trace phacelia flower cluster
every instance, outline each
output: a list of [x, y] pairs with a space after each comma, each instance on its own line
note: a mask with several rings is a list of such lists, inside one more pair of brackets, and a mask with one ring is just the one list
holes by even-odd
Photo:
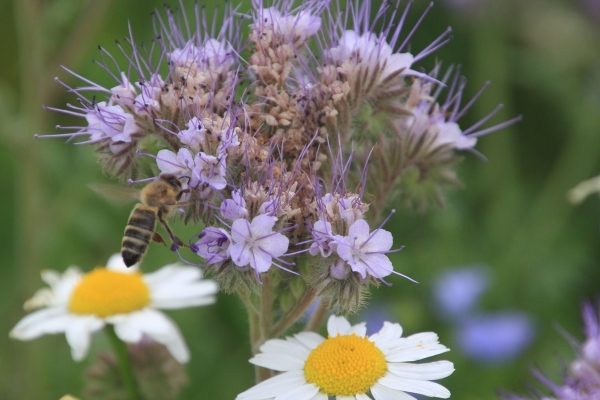
[[[218, 280], [223, 291], [258, 293], [266, 278], [272, 287], [273, 308], [285, 321], [287, 312], [298, 313], [295, 304], [307, 306], [318, 296], [340, 311], [354, 311], [360, 306], [369, 285], [383, 282], [396, 271], [388, 254], [395, 251], [392, 234], [382, 224], [388, 204], [398, 196], [422, 207], [431, 198], [439, 199], [444, 185], [457, 182], [454, 170], [460, 151], [473, 151], [479, 137], [507, 124], [478, 131], [487, 119], [466, 130], [457, 124], [476, 99], [460, 107], [465, 82], [459, 73], [438, 77], [439, 65], [427, 74], [419, 63], [449, 41], [449, 29], [416, 54], [407, 51], [414, 29], [403, 25], [411, 3], [402, 9], [399, 3], [384, 2], [376, 11], [370, 1], [350, 1], [342, 12], [340, 4], [323, 0], [306, 0], [296, 7], [292, 0], [279, 1], [269, 5], [253, 0], [250, 14], [242, 14], [227, 4], [222, 21], [213, 21], [196, 5], [194, 23], [172, 10], [154, 15], [155, 35], [149, 46], [138, 46], [131, 35], [116, 45], [130, 62], [122, 66], [101, 46], [98, 65], [116, 81], [108, 89], [68, 70], [84, 84], [74, 88], [56, 79], [77, 97], [78, 105], [68, 104], [66, 109], [50, 109], [82, 118], [80, 127], [58, 127], [68, 132], [58, 136], [95, 147], [105, 171], [130, 182], [146, 181], [164, 173], [177, 176], [185, 187], [180, 207], [186, 222], [203, 223], [197, 234], [188, 241], [192, 253], [176, 249], [186, 261], [202, 266]], [[448, 92], [445, 102], [437, 99], [442, 88]], [[349, 182], [360, 182], [350, 189]]]
[[582, 344], [573, 338], [569, 338], [575, 349], [577, 356], [575, 360], [565, 366], [562, 383], [555, 382], [537, 369], [533, 371], [535, 378], [547, 388], [544, 392], [534, 388], [530, 397], [523, 397], [512, 394], [507, 394], [502, 397], [507, 400], [526, 400], [530, 399], [551, 400], [591, 400], [600, 398], [600, 313], [590, 303], [586, 303], [583, 308], [584, 333], [586, 337]]

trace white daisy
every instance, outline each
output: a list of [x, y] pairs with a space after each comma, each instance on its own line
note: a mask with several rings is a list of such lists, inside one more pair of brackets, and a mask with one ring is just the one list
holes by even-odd
[[309, 332], [302, 332], [288, 338], [267, 340], [260, 348], [260, 353], [249, 360], [252, 364], [284, 373], [262, 382], [237, 396], [236, 400], [327, 400], [332, 398], [338, 400], [390, 400], [394, 399], [407, 400], [414, 399], [408, 392], [432, 397], [449, 398], [451, 393], [444, 387], [431, 381], [447, 377], [455, 370], [453, 364], [448, 361], [415, 364], [410, 362], [433, 356], [450, 350], [438, 342], [438, 336], [433, 332], [420, 333], [403, 338], [400, 324], [385, 322], [380, 332], [367, 337], [365, 322], [353, 326], [343, 317], [331, 316], [328, 321], [328, 338]]
[[45, 334], [65, 333], [75, 361], [81, 361], [88, 352], [92, 333], [101, 329], [107, 324], [112, 324], [118, 337], [125, 342], [139, 342], [144, 335], [166, 346], [176, 360], [183, 364], [189, 360], [189, 351], [178, 328], [172, 320], [156, 308], [174, 309], [212, 304], [219, 289], [214, 281], [201, 279], [202, 273], [198, 268], [176, 265], [168, 265], [152, 273], [142, 275], [135, 267], [126, 268], [120, 255], [116, 254], [111, 257], [106, 268], [99, 267], [85, 274], [75, 267], [71, 267], [62, 274], [55, 271], [42, 271], [42, 279], [51, 286], [40, 290], [24, 306], [29, 309], [43, 307], [23, 318], [10, 333], [10, 337], [21, 340], [33, 340]]

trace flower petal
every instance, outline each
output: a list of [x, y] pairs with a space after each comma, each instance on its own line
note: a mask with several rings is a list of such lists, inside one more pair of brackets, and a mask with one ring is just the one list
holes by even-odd
[[371, 392], [375, 400], [416, 400], [414, 397], [401, 391], [396, 390], [382, 385], [377, 383], [371, 388]]
[[307, 383], [307, 384], [300, 386], [281, 394], [276, 396], [274, 400], [309, 400], [319, 393], [319, 388], [315, 385], [311, 383]]
[[254, 237], [257, 238], [271, 234], [273, 230], [273, 227], [277, 221], [277, 217], [272, 216], [263, 214], [261, 214], [253, 218], [251, 225], [251, 230]]
[[71, 348], [71, 353], [74, 360], [79, 361], [83, 360], [88, 352], [91, 340], [91, 334], [96, 331], [104, 327], [104, 321], [96, 316], [90, 315], [73, 318], [67, 327], [65, 331], [66, 338]]
[[73, 317], [65, 307], [59, 306], [58, 307], [44, 308], [27, 315], [21, 320], [17, 324], [10, 332], [10, 337], [25, 341], [32, 340], [40, 337], [45, 334], [54, 334], [64, 332], [71, 321]]
[[322, 343], [325, 339], [320, 335], [316, 333], [312, 332], [300, 332], [293, 337], [300, 342], [308, 348], [312, 350]]
[[256, 385], [237, 396], [235, 400], [263, 400], [273, 398], [280, 394], [306, 384], [307, 383], [304, 376], [304, 371], [289, 371], [271, 378]]
[[350, 330], [351, 330], [351, 326], [347, 319], [341, 316], [331, 315], [328, 320], [327, 326], [328, 334], [331, 336], [337, 336], [338, 334], [343, 335], [347, 335]]
[[425, 380], [406, 379], [397, 377], [392, 374], [388, 374], [377, 381], [382, 385], [386, 386], [389, 388], [423, 395], [431, 397], [448, 398], [450, 397], [450, 392], [443, 386], [437, 383]]
[[360, 337], [365, 337], [367, 331], [365, 322], [363, 322], [352, 326], [348, 332], [348, 334], [353, 334], [353, 333]]
[[452, 362], [443, 360], [434, 362], [418, 364], [412, 363], [388, 363], [388, 370], [397, 377], [409, 379], [422, 380], [436, 380], [444, 378], [450, 375], [454, 372], [454, 366]]
[[106, 268], [110, 270], [126, 273], [132, 273], [138, 271], [139, 264], [134, 264], [133, 266], [129, 267], [126, 266], [121, 255], [117, 253], [112, 255], [108, 260]]
[[377, 344], [379, 347], [393, 340], [399, 339], [401, 337], [403, 330], [400, 324], [384, 321], [383, 326], [380, 331], [370, 336], [369, 340]]
[[355, 221], [349, 229], [348, 237], [360, 244], [364, 243], [368, 238], [370, 234], [370, 229], [368, 223], [364, 219], [360, 219]]
[[235, 265], [240, 266], [238, 267], [243, 267], [249, 264], [252, 256], [252, 252], [250, 250], [248, 243], [244, 241], [234, 244], [229, 247], [230, 251], [231, 258]]
[[284, 254], [288, 250], [289, 244], [289, 239], [285, 236], [279, 233], [271, 233], [266, 237], [260, 239], [256, 241], [258, 246], [264, 251], [268, 252], [272, 257], [278, 257]]
[[[156, 310], [147, 308], [140, 311], [125, 315], [119, 322], [115, 324], [117, 335], [125, 333], [124, 337], [118, 336], [125, 341], [131, 341], [127, 339], [136, 338], [131, 334], [137, 330], [144, 333], [157, 342], [166, 346], [176, 360], [181, 363], [185, 363], [189, 361], [189, 351], [181, 334], [178, 328], [172, 320], [164, 314]], [[118, 329], [117, 325], [126, 325]]]
[[153, 273], [144, 275], [143, 279], [149, 287], [153, 306], [164, 309], [175, 309], [196, 306], [200, 306], [214, 303], [215, 299], [213, 295], [218, 292], [218, 287], [215, 281], [209, 280], [200, 280], [202, 273], [198, 268], [175, 265], [168, 265]]

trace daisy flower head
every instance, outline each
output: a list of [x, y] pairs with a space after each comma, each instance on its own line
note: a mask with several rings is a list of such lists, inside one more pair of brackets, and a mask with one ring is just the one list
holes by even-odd
[[364, 400], [415, 399], [406, 392], [432, 397], [449, 398], [451, 393], [440, 384], [430, 381], [448, 377], [455, 369], [450, 361], [438, 361], [427, 363], [415, 363], [411, 362], [443, 353], [450, 350], [438, 342], [438, 336], [433, 332], [420, 333], [402, 338], [402, 327], [396, 323], [385, 322], [381, 330], [367, 337], [365, 323], [351, 325], [345, 318], [332, 315], [327, 322], [328, 338], [312, 332], [302, 332], [288, 338], [269, 340], [260, 347], [260, 353], [249, 360], [253, 364], [282, 373], [261, 383], [238, 395], [236, 400], [261, 400], [274, 399], [315, 400], [342, 399]]
[[26, 304], [26, 308], [41, 308], [23, 318], [9, 333], [12, 338], [26, 341], [35, 339], [46, 334], [65, 333], [74, 361], [80, 361], [85, 357], [89, 349], [92, 334], [108, 324], [113, 325], [116, 334], [123, 342], [138, 343], [145, 335], [155, 341], [164, 345], [178, 362], [185, 363], [191, 356], [179, 329], [173, 321], [157, 309], [175, 309], [207, 305], [214, 302], [218, 287], [214, 281], [202, 280], [202, 272], [196, 268], [171, 264], [149, 274], [141, 274], [135, 267], [127, 268], [118, 253], [109, 259], [106, 267], [98, 267], [86, 274], [74, 266], [61, 274], [55, 271], [43, 271], [42, 278], [50, 287], [39, 290]]

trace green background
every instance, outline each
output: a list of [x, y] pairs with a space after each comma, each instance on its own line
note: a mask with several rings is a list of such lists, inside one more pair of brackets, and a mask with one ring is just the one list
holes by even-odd
[[[402, 208], [385, 227], [394, 233], [395, 246], [406, 245], [406, 249], [392, 257], [396, 269], [422, 283], [417, 285], [396, 276], [390, 289], [383, 286], [373, 294], [373, 304], [384, 305], [394, 320], [402, 324], [407, 334], [431, 330], [439, 333], [441, 342], [454, 350], [443, 356], [456, 364], [456, 373], [440, 382], [451, 390], [453, 399], [495, 399], [498, 388], [524, 393], [532, 363], [558, 377], [561, 358], [572, 360], [573, 351], [556, 329], [557, 324], [582, 340], [580, 305], [600, 294], [600, 254], [599, 237], [600, 203], [595, 196], [576, 207], [566, 201], [566, 190], [600, 172], [600, 20], [582, 6], [583, 2], [563, 0], [480, 0], [467, 7], [454, 8], [439, 0], [410, 43], [416, 54], [449, 25], [453, 27], [454, 41], [418, 65], [430, 69], [438, 58], [447, 64], [460, 63], [469, 82], [466, 92], [472, 96], [488, 78], [493, 82], [460, 125], [465, 129], [500, 103], [506, 104], [496, 123], [522, 113], [522, 123], [482, 139], [476, 148], [490, 159], [486, 163], [467, 153], [458, 173], [466, 188], [449, 191], [445, 210], [433, 209], [422, 215]], [[94, 360], [94, 354], [109, 348], [102, 333], [94, 337], [91, 354], [82, 363], [73, 363], [64, 335], [46, 336], [28, 343], [8, 339], [8, 332], [25, 314], [21, 306], [42, 284], [38, 273], [43, 269], [63, 270], [71, 264], [86, 270], [104, 263], [111, 254], [119, 251], [122, 232], [131, 207], [113, 207], [86, 187], [89, 182], [108, 182], [99, 169], [91, 147], [67, 145], [63, 140], [34, 140], [33, 133], [55, 133], [54, 125], [78, 122], [42, 109], [43, 104], [61, 107], [74, 100], [52, 79], [57, 76], [73, 85], [80, 83], [59, 68], [61, 64], [107, 87], [115, 86], [114, 81], [90, 61], [98, 55], [98, 43], [116, 55], [114, 40], [127, 35], [128, 20], [138, 42], [152, 38], [150, 14], [162, 1], [0, 0], [0, 11], [0, 289], [0, 399], [57, 399], [66, 392], [81, 396], [84, 368]], [[433, 280], [445, 267], [471, 265], [485, 263], [493, 269], [493, 284], [483, 298], [482, 309], [488, 311], [507, 309], [528, 311], [535, 319], [538, 334], [533, 345], [514, 362], [498, 365], [477, 364], [457, 351], [451, 327], [436, 319], [431, 298]], [[230, 399], [253, 383], [244, 310], [234, 296], [220, 295], [216, 306], [169, 312], [181, 328], [193, 355], [186, 368], [190, 381], [181, 394], [180, 399]], [[143, 268], [150, 271], [175, 260], [174, 255], [160, 246], [151, 246]], [[417, 0], [409, 20], [415, 21], [428, 2]], [[196, 232], [176, 221], [173, 228], [183, 236]]]

